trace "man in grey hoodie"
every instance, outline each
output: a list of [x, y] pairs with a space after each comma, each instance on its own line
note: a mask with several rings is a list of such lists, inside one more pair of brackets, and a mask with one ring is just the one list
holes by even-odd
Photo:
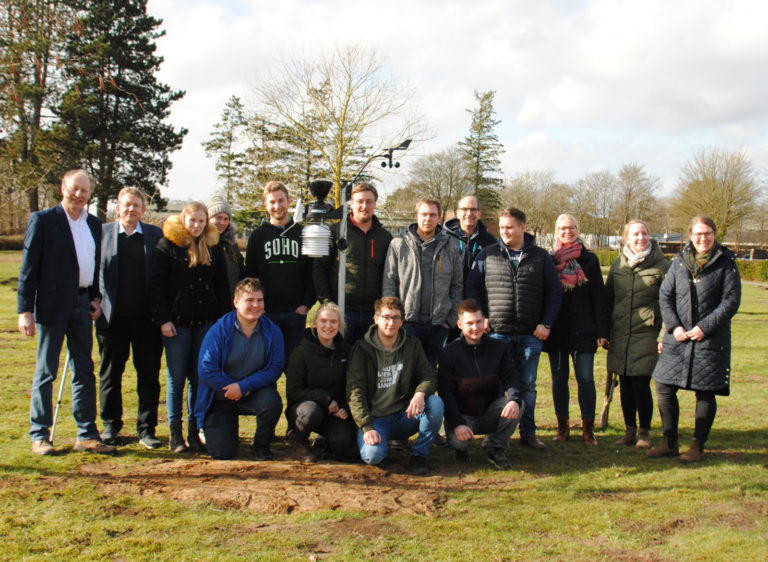
[[441, 219], [441, 205], [438, 200], [422, 199], [416, 204], [415, 223], [411, 224], [406, 232], [394, 239], [390, 245], [384, 270], [383, 295], [397, 297], [403, 301], [404, 307], [405, 332], [421, 341], [430, 364], [435, 368], [439, 352], [444, 347], [449, 328], [455, 325], [457, 318], [456, 307], [463, 297], [463, 270], [461, 253], [457, 239], [443, 230], [439, 223]]
[[350, 411], [359, 428], [357, 440], [362, 460], [368, 464], [377, 465], [387, 456], [388, 439], [406, 439], [418, 431], [418, 437], [411, 450], [409, 466], [417, 474], [426, 474], [430, 470], [426, 460], [443, 419], [443, 401], [433, 394], [437, 388], [437, 378], [417, 339], [407, 336], [402, 326], [405, 310], [401, 300], [391, 297], [383, 297], [375, 302], [374, 323], [365, 336], [355, 344], [348, 362], [346, 391]]

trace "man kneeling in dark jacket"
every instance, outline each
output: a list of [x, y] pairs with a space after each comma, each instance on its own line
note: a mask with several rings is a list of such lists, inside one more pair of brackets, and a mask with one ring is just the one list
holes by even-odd
[[458, 306], [458, 326], [461, 330], [461, 336], [449, 344], [440, 354], [438, 374], [440, 396], [444, 402], [446, 430], [450, 445], [454, 448], [457, 461], [469, 462], [470, 458], [467, 452], [476, 433], [487, 435], [485, 442], [488, 461], [499, 469], [506, 469], [510, 466], [506, 456], [509, 440], [516, 428], [524, 407], [519, 391], [521, 382], [513, 362], [508, 356], [508, 346], [500, 341], [491, 339], [484, 335], [486, 322], [480, 306], [474, 299], [465, 299]]

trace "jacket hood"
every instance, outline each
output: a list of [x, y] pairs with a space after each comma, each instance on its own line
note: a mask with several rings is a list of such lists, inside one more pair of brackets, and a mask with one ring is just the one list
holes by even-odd
[[[410, 224], [406, 232], [401, 235], [404, 237], [410, 237], [420, 244], [424, 242], [421, 238], [418, 233], [418, 224], [414, 222]], [[436, 227], [435, 232], [434, 239], [438, 240], [443, 237], [446, 237], [447, 235], [442, 226], [438, 224]]]
[[232, 243], [236, 243], [237, 231], [237, 226], [234, 222], [230, 222], [230, 223], [223, 233], [219, 235], [220, 239], [228, 241]]
[[[176, 245], [183, 248], [188, 248], [191, 244], [193, 239], [183, 225], [180, 215], [172, 215], [165, 220], [162, 227], [164, 237]], [[219, 235], [216, 227], [209, 227], [205, 242], [209, 246], [215, 246], [219, 241]]]
[[[376, 324], [373, 324], [368, 330], [363, 339], [374, 348], [377, 352], [386, 352], [379, 339], [378, 340], [377, 332], [378, 328]], [[406, 340], [406, 335], [404, 329], [400, 328], [392, 351], [398, 351], [404, 344]]]

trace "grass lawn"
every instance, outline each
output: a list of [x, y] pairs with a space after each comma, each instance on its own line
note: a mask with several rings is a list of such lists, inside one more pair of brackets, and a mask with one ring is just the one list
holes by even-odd
[[[543, 356], [539, 372], [537, 422], [548, 449], [542, 452], [511, 445], [513, 470], [493, 471], [474, 445], [472, 465], [456, 465], [449, 450], [434, 447], [430, 462], [436, 470], [426, 479], [408, 475], [396, 465], [387, 471], [365, 466], [325, 463], [309, 466], [295, 462], [285, 444], [275, 444], [276, 463], [251, 463], [244, 454], [238, 463], [209, 463], [204, 456], [170, 454], [166, 449], [146, 451], [133, 440], [114, 458], [71, 452], [75, 433], [68, 383], [56, 432], [56, 444], [63, 454], [42, 458], [29, 453], [28, 424], [29, 392], [34, 364], [35, 341], [18, 334], [15, 289], [21, 254], [0, 251], [0, 345], [0, 396], [6, 408], [0, 420], [0, 559], [118, 559], [360, 559], [513, 560], [517, 559], [712, 560], [762, 560], [768, 552], [768, 303], [766, 285], [744, 284], [742, 306], [733, 323], [732, 396], [718, 398], [718, 413], [703, 462], [689, 467], [673, 459], [651, 460], [634, 449], [612, 446], [624, 431], [617, 392], [608, 431], [598, 433], [599, 447], [586, 450], [577, 431], [565, 445], [552, 444], [555, 426], [548, 361]], [[135, 434], [135, 373], [130, 366], [124, 378], [125, 433]], [[681, 447], [686, 450], [692, 436], [694, 396], [681, 391]], [[321, 496], [317, 509], [306, 503], [268, 505], [282, 486], [299, 498]], [[598, 412], [601, 405], [605, 352], [597, 354]], [[168, 433], [163, 402], [158, 436], [166, 442]], [[653, 442], [660, 440], [660, 418], [654, 413]], [[576, 389], [571, 383], [571, 414], [577, 418]], [[332, 502], [339, 490], [350, 491], [349, 501]], [[254, 427], [246, 421], [241, 431], [243, 442]], [[284, 434], [284, 418], [276, 433]]]

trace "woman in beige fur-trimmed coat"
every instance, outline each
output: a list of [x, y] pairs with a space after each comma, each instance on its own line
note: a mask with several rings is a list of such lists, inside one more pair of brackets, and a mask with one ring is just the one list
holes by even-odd
[[[218, 243], [219, 237], [216, 228], [210, 226], [206, 206], [198, 201], [185, 205], [181, 214], [169, 217], [163, 225], [163, 238], [159, 240], [154, 257], [150, 289], [151, 307], [153, 318], [161, 328], [168, 367], [167, 406], [170, 429], [170, 450], [179, 453], [189, 448], [198, 451], [203, 449], [193, 415], [197, 386], [197, 363], [200, 346], [209, 327], [224, 313], [233, 308], [229, 298], [226, 270]], [[188, 412], [188, 439], [185, 445], [182, 430], [182, 404], [185, 380], [189, 381], [187, 396]]]

